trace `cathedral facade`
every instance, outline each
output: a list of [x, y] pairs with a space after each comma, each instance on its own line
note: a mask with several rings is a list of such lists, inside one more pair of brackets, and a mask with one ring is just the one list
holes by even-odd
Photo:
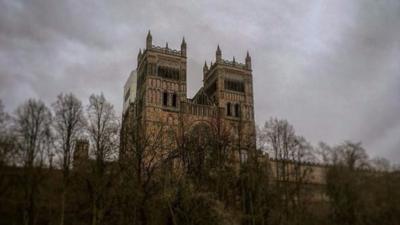
[[[159, 127], [166, 127], [175, 134], [175, 137], [181, 137], [190, 133], [196, 135], [203, 131], [207, 133], [224, 132], [224, 137], [228, 138], [229, 144], [240, 152], [240, 156], [246, 157], [246, 152], [251, 149], [255, 149], [255, 131], [253, 85], [251, 58], [248, 51], [244, 63], [237, 62], [234, 57], [232, 61], [222, 59], [222, 51], [218, 45], [215, 55], [215, 62], [205, 63], [203, 69], [203, 85], [191, 99], [187, 97], [187, 45], [183, 37], [180, 50], [170, 49], [167, 44], [163, 47], [153, 45], [150, 30], [146, 39], [146, 46], [143, 51], [139, 50], [137, 58], [137, 67], [134, 74], [138, 76], [134, 79], [136, 90], [134, 100], [128, 100], [132, 94], [128, 88], [124, 92], [125, 98], [121, 137], [121, 152], [123, 153], [129, 142], [126, 140], [130, 129], [134, 128], [137, 133], [151, 135], [155, 133]], [[127, 82], [133, 82], [131, 76]], [[127, 83], [126, 87], [132, 86]]]

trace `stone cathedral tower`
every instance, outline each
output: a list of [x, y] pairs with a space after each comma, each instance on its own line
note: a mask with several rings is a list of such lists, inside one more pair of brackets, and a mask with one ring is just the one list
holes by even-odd
[[137, 65], [137, 83], [136, 104], [137, 116], [144, 119], [144, 121], [156, 121], [166, 117], [170, 114], [174, 114], [178, 113], [182, 102], [186, 101], [187, 97], [186, 92], [186, 43], [183, 38], [180, 51], [171, 49], [169, 48], [167, 42], [165, 47], [161, 47], [152, 45], [152, 37], [150, 32], [149, 32], [146, 39], [146, 48], [143, 52], [139, 51]]
[[129, 146], [125, 133], [134, 126], [138, 133], [145, 134], [151, 134], [156, 126], [166, 126], [178, 136], [181, 136], [191, 132], [195, 136], [199, 127], [210, 129], [223, 128], [230, 133], [232, 147], [239, 148], [240, 155], [244, 154], [251, 148], [255, 148], [255, 134], [253, 90], [251, 59], [248, 51], [244, 63], [237, 62], [234, 57], [232, 61], [222, 59], [222, 50], [217, 46], [215, 62], [209, 65], [205, 63], [203, 69], [203, 85], [193, 98], [187, 98], [187, 45], [183, 37], [179, 51], [169, 48], [168, 43], [163, 47], [153, 45], [150, 30], [146, 39], [146, 48], [138, 52], [136, 74], [137, 90], [135, 99], [124, 113], [123, 117], [121, 141], [121, 152], [123, 153]]

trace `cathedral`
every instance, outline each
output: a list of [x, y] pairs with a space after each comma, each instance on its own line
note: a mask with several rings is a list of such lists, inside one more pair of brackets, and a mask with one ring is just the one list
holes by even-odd
[[240, 157], [247, 157], [247, 151], [255, 148], [255, 130], [253, 84], [251, 58], [248, 51], [244, 63], [237, 62], [234, 57], [232, 61], [223, 59], [221, 50], [218, 45], [215, 54], [215, 61], [209, 64], [205, 63], [203, 69], [203, 85], [191, 99], [187, 97], [187, 46], [184, 37], [179, 50], [169, 48], [167, 44], [163, 47], [153, 45], [152, 36], [149, 30], [146, 40], [146, 46], [143, 51], [139, 50], [137, 57], [137, 66], [128, 79], [124, 89], [124, 101], [121, 137], [121, 156], [129, 143], [125, 139], [130, 128], [134, 127], [138, 133], [150, 135], [156, 131], [155, 127], [166, 127], [178, 136], [189, 134], [199, 134], [203, 131], [211, 133], [216, 130], [225, 132], [231, 146], [238, 150]]

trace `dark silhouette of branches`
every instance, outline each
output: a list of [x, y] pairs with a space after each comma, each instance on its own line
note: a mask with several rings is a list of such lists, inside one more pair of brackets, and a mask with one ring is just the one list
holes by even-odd
[[54, 115], [54, 128], [56, 135], [57, 149], [61, 159], [61, 167], [63, 178], [61, 194], [61, 200], [60, 225], [64, 224], [65, 213], [66, 195], [67, 187], [70, 181], [70, 173], [72, 160], [72, 156], [75, 142], [82, 136], [85, 123], [84, 113], [81, 101], [76, 98], [73, 94], [60, 94], [57, 98], [56, 102], [53, 103]]

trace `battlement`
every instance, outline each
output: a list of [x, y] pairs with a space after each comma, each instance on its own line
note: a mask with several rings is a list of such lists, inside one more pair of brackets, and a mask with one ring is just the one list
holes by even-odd
[[218, 64], [222, 65], [236, 68], [241, 69], [248, 70], [249, 68], [245, 65], [247, 64], [237, 62], [233, 60], [227, 60], [223, 59], [219, 62], [217, 62], [213, 64], [212, 65], [210, 68], [211, 71], [215, 66], [219, 65]]
[[152, 45], [151, 50], [161, 53], [171, 54], [172, 55], [181, 56], [182, 54], [183, 53], [179, 50], [172, 49], [167, 47], [155, 46], [157, 45]]
[[[186, 57], [186, 43], [184, 38], [182, 39], [181, 48], [182, 49], [178, 50], [172, 49], [168, 47], [168, 42], [167, 42], [165, 47], [157, 46], [158, 45], [153, 45], [151, 32], [149, 31], [147, 36], [146, 39], [146, 47], [145, 52], [148, 51], [153, 51], [155, 52], [167, 54], [180, 57]], [[141, 49], [138, 54], [138, 62], [140, 61], [144, 54], [142, 54]]]
[[231, 62], [231, 60], [227, 60], [222, 58], [222, 52], [219, 46], [219, 44], [216, 51], [216, 59], [215, 63], [211, 62], [210, 67], [208, 67], [207, 63], [204, 64], [203, 69], [204, 78], [205, 78], [207, 73], [215, 68], [219, 65], [236, 68], [237, 69], [251, 71], [252, 69], [251, 62], [251, 58], [249, 54], [249, 52], [247, 52], [245, 59], [245, 63], [241, 63], [236, 61], [234, 56]]

